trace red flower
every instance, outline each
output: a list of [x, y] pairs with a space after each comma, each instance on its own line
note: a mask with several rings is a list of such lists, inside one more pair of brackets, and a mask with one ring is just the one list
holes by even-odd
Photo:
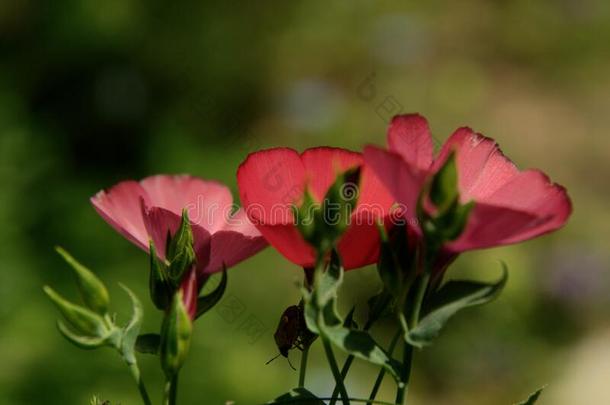
[[503, 154], [494, 140], [483, 136], [466, 127], [458, 129], [444, 144], [438, 156], [434, 159], [431, 135], [426, 119], [419, 115], [401, 115], [393, 119], [388, 131], [388, 141], [389, 151], [372, 146], [367, 146], [364, 153], [366, 161], [402, 206], [406, 208], [407, 215], [416, 232], [421, 235], [416, 219], [415, 208], [424, 182], [442, 166], [452, 151], [456, 151], [456, 162], [461, 203], [474, 201], [475, 205], [471, 213], [466, 227], [461, 236], [444, 247], [445, 261], [462, 251], [516, 243], [554, 231], [563, 226], [572, 212], [572, 205], [564, 187], [551, 182], [545, 174], [538, 170], [519, 171], [513, 163]]
[[149, 239], [153, 241], [161, 259], [165, 259], [165, 248], [168, 231], [173, 235], [180, 225], [182, 209], [187, 208], [193, 232], [198, 274], [208, 274], [221, 271], [224, 263], [228, 268], [255, 254], [266, 246], [264, 239], [244, 214], [243, 209], [231, 214], [234, 207], [231, 192], [227, 187], [219, 183], [188, 176], [157, 175], [146, 178], [139, 182], [133, 181], [126, 181], [119, 183], [106, 191], [101, 191], [91, 198], [92, 203], [98, 213], [117, 231], [145, 251], [149, 251]]
[[[363, 159], [361, 154], [338, 148], [320, 147], [306, 150], [301, 154], [290, 148], [277, 148], [260, 151], [249, 155], [239, 167], [237, 175], [241, 199], [248, 216], [268, 241], [273, 246], [289, 260], [303, 267], [314, 267], [315, 256], [313, 249], [304, 241], [296, 227], [291, 207], [299, 203], [307, 186], [316, 200], [321, 201], [339, 172], [363, 165]], [[358, 204], [351, 217], [351, 224], [338, 243], [338, 248], [346, 269], [358, 268], [375, 262], [378, 258], [379, 236], [376, 226], [376, 219], [387, 220], [394, 200], [379, 182], [374, 174], [365, 165], [362, 169]]]

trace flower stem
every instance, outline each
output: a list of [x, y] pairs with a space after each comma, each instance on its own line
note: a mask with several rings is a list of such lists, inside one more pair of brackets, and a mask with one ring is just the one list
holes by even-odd
[[300, 367], [299, 378], [298, 387], [302, 389], [305, 385], [305, 380], [307, 364], [308, 357], [310, 345], [306, 345], [302, 351]]
[[133, 377], [138, 387], [142, 400], [145, 405], [152, 405], [151, 401], [146, 389], [137, 363], [128, 363], [128, 366]]
[[349, 405], [349, 398], [345, 387], [343, 381], [336, 359], [333, 353], [330, 341], [326, 337], [320, 336], [322, 337], [322, 341], [331, 370], [334, 377], [340, 393], [342, 400], [343, 405]]
[[409, 383], [411, 371], [411, 367], [413, 354], [413, 346], [405, 342], [403, 356], [403, 367], [401, 377], [401, 384], [398, 386], [395, 403], [398, 405], [405, 405], [406, 403]]
[[163, 405], [176, 405], [177, 394], [178, 378], [178, 372], [171, 378], [167, 378], [165, 383], [164, 396]]
[[[413, 347], [409, 343], [405, 342], [403, 356], [403, 367], [401, 375], [401, 383], [398, 385], [395, 403], [399, 405], [406, 404], [407, 394], [411, 371], [411, 367], [413, 355]], [[409, 328], [412, 329], [418, 325], [422, 305], [429, 282], [430, 278], [430, 270], [426, 267], [423, 274], [421, 276], [418, 283], [412, 309], [409, 319]], [[404, 321], [404, 316], [401, 320]]]
[[[369, 397], [369, 405], [373, 403], [380, 388], [386, 372], [383, 367], [379, 372], [371, 393]], [[399, 340], [402, 335], [402, 330], [399, 328], [392, 340], [388, 349], [388, 353], [391, 357]]]

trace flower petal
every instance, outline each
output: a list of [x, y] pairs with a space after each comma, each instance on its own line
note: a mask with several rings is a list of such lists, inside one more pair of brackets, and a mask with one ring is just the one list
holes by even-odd
[[256, 223], [271, 225], [278, 224], [288, 224], [293, 222], [293, 218], [291, 206], [303, 196], [305, 174], [303, 165], [299, 155], [295, 150], [287, 148], [275, 148], [257, 152], [250, 154], [240, 166], [237, 173], [237, 177], [241, 201], [250, 219]]
[[149, 205], [149, 198], [146, 192], [137, 181], [125, 181], [117, 184], [108, 190], [103, 190], [94, 195], [90, 200], [95, 209], [103, 219], [117, 231], [133, 243], [144, 250], [148, 251], [148, 237], [145, 225], [142, 217], [141, 204], [142, 199]]
[[222, 230], [212, 235], [210, 252], [211, 254], [209, 264], [201, 271], [207, 274], [222, 271], [224, 266], [229, 268], [252, 256], [267, 247], [267, 241], [260, 235], [255, 237], [247, 236], [242, 233], [228, 230]]
[[315, 253], [312, 247], [304, 241], [295, 225], [293, 224], [281, 224], [277, 225], [259, 225], [258, 228], [267, 241], [277, 250], [290, 261], [302, 267], [308, 268], [315, 266]]
[[416, 219], [416, 211], [417, 201], [423, 184], [425, 179], [425, 172], [419, 170], [405, 161], [400, 155], [372, 146], [367, 146], [364, 151], [364, 155], [366, 163], [375, 173], [381, 182], [394, 197], [399, 204], [407, 220], [411, 222]]
[[427, 120], [422, 116], [418, 114], [397, 115], [393, 118], [388, 130], [388, 146], [390, 150], [400, 155], [409, 164], [421, 170], [428, 170], [432, 164], [434, 147], [431, 134]]
[[150, 197], [150, 205], [166, 209], [180, 216], [183, 209], [187, 207], [190, 220], [212, 233], [223, 228], [225, 216], [231, 211], [233, 200], [230, 190], [224, 185], [215, 181], [205, 180], [186, 175], [173, 176], [169, 175], [157, 175], [143, 179], [140, 183]]
[[337, 248], [342, 259], [345, 270], [359, 268], [377, 262], [379, 254], [380, 239], [379, 232], [376, 223], [379, 218], [371, 212], [363, 211], [352, 216], [352, 223], [339, 242]]
[[519, 172], [514, 163], [503, 154], [495, 141], [475, 132], [471, 129], [465, 127], [459, 129], [446, 141], [433, 165], [433, 171], [436, 172], [445, 162], [451, 151], [455, 150], [461, 201], [481, 200], [495, 192]]
[[[155, 245], [159, 257], [164, 261], [166, 257], [166, 244], [168, 235], [174, 235], [180, 226], [181, 221], [181, 217], [173, 212], [163, 208], [157, 207], [146, 207], [143, 203], [142, 211], [145, 224], [148, 234]], [[202, 270], [209, 264], [210, 256], [211, 237], [209, 232], [197, 224], [191, 223], [194, 241], [194, 248], [197, 258], [197, 268]]]
[[307, 183], [315, 197], [321, 202], [330, 187], [334, 182], [338, 174], [363, 163], [362, 154], [339, 148], [327, 147], [317, 147], [305, 150], [301, 156], [307, 179]]

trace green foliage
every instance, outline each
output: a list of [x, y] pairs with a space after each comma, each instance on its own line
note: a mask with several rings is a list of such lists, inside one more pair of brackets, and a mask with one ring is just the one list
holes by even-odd
[[220, 282], [213, 291], [205, 295], [199, 297], [197, 301], [197, 311], [195, 319], [196, 319], [203, 315], [215, 306], [222, 298], [225, 292], [227, 284], [228, 279], [226, 266], [222, 273]]
[[333, 250], [328, 270], [316, 276], [316, 285], [312, 292], [304, 291], [305, 311], [305, 319], [310, 330], [328, 339], [336, 346], [345, 352], [354, 356], [385, 368], [394, 378], [398, 379], [399, 373], [399, 366], [375, 341], [369, 333], [344, 326], [345, 322], [338, 313], [336, 308], [337, 292], [343, 277], [343, 268], [338, 254]]
[[545, 388], [544, 386], [533, 393], [524, 401], [520, 402], [514, 405], [534, 405], [537, 401]]
[[338, 175], [324, 197], [321, 203], [316, 202], [309, 190], [305, 191], [301, 205], [293, 208], [297, 226], [303, 238], [321, 254], [326, 254], [332, 249], [350, 224], [351, 216], [356, 207], [359, 195], [360, 167], [348, 170]]
[[410, 330], [405, 330], [405, 338], [407, 342], [416, 347], [422, 347], [431, 344], [451, 317], [452, 317], [458, 312], [466, 308], [485, 304], [495, 299], [500, 293], [506, 284], [508, 277], [508, 272], [505, 264], [502, 262], [502, 277], [496, 282], [489, 283], [466, 281], [450, 281], [446, 283], [436, 292], [429, 299], [423, 317], [416, 326]]

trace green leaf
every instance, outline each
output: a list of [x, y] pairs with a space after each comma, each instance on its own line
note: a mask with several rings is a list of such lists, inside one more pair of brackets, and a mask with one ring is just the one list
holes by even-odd
[[135, 345], [135, 350], [141, 353], [150, 354], [157, 354], [159, 353], [161, 338], [159, 334], [153, 333], [143, 334], [138, 336]]
[[136, 364], [135, 351], [136, 341], [141, 327], [143, 316], [143, 311], [141, 303], [137, 297], [129, 288], [122, 284], [120, 286], [129, 296], [132, 302], [132, 316], [127, 326], [123, 329], [121, 339], [121, 351], [125, 360], [129, 364]]
[[227, 284], [227, 273], [226, 268], [223, 263], [223, 270], [221, 279], [219, 284], [213, 291], [206, 295], [199, 297], [197, 303], [197, 312], [195, 318], [196, 319], [203, 315], [215, 306], [222, 298], [225, 292]]
[[416, 327], [407, 332], [405, 329], [405, 338], [407, 342], [414, 346], [419, 348], [431, 344], [451, 317], [461, 310], [469, 307], [482, 305], [491, 301], [498, 296], [506, 284], [508, 277], [508, 273], [506, 265], [502, 262], [502, 267], [503, 271], [502, 276], [497, 282], [487, 283], [467, 281], [450, 281], [446, 283], [430, 298], [429, 303], [426, 307], [425, 314]]
[[368, 332], [361, 331], [345, 327], [344, 321], [338, 313], [336, 307], [337, 291], [343, 279], [343, 268], [338, 254], [333, 250], [328, 270], [323, 273], [318, 274], [314, 290], [310, 293], [304, 290], [305, 317], [308, 328], [313, 332], [328, 338], [333, 344], [347, 353], [371, 363], [385, 368], [394, 378], [398, 379], [399, 373], [399, 364], [388, 356], [386, 352], [378, 345]]
[[81, 296], [87, 307], [101, 315], [105, 315], [107, 313], [109, 304], [109, 295], [107, 289], [100, 279], [96, 277], [94, 273], [80, 263], [61, 247], [55, 247], [57, 252], [70, 266], [74, 271]]
[[306, 405], [324, 405], [326, 404], [309, 391], [304, 388], [296, 388], [286, 393], [267, 403], [268, 404], [283, 404]]
[[57, 293], [50, 286], [44, 286], [43, 290], [56, 306], [70, 325], [79, 333], [91, 336], [106, 336], [109, 331], [102, 317], [96, 313], [88, 309], [70, 302]]
[[533, 393], [524, 401], [520, 402], [514, 405], [532, 405], [536, 403], [541, 394], [545, 388], [544, 386]]

